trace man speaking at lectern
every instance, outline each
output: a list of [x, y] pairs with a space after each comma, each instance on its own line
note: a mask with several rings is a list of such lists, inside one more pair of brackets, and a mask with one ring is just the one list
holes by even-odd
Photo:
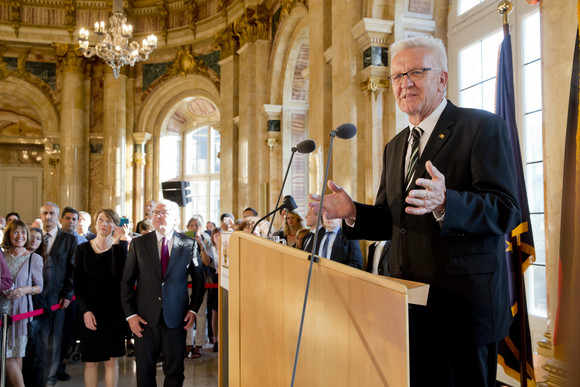
[[[448, 78], [446, 52], [442, 41], [429, 36], [420, 36], [396, 42], [391, 47], [391, 84], [399, 109], [408, 115], [410, 125], [393, 138], [384, 148], [383, 169], [375, 205], [355, 204], [344, 190], [331, 181], [327, 184], [334, 193], [325, 197], [323, 212], [328, 218], [342, 218], [344, 234], [350, 239], [392, 240], [389, 267], [391, 276], [430, 284], [427, 306], [412, 305], [409, 310], [410, 373], [412, 386], [495, 386], [498, 342], [508, 334], [511, 317], [504, 234], [515, 226], [519, 219], [519, 209], [516, 197], [515, 176], [506, 123], [498, 116], [481, 110], [459, 108], [444, 98]], [[318, 207], [318, 195], [311, 195], [313, 209]]]

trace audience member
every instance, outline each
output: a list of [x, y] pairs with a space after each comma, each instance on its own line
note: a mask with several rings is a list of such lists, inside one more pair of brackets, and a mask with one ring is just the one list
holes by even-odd
[[[188, 235], [196, 240], [198, 253], [199, 253], [203, 264], [199, 266], [200, 271], [205, 283], [210, 283], [212, 279], [212, 274], [210, 270], [210, 265], [213, 265], [208, 252], [211, 247], [211, 237], [202, 231], [202, 222], [200, 218], [192, 217], [187, 224]], [[197, 358], [201, 357], [201, 350], [206, 341], [207, 307], [207, 301], [208, 291], [204, 288], [203, 300], [201, 305], [196, 314], [195, 333], [195, 337], [193, 337], [193, 329], [187, 330], [186, 347], [186, 355], [192, 358]], [[190, 288], [189, 292], [191, 296], [192, 291]], [[189, 234], [193, 232], [193, 236]]]
[[303, 244], [304, 240], [309, 233], [310, 232], [309, 228], [300, 228], [296, 233], [296, 243], [294, 247], [298, 248], [299, 249], [304, 250], [304, 246]]
[[[25, 223], [18, 219], [12, 219], [8, 223], [3, 240], [3, 246], [5, 250], [5, 258], [14, 283], [13, 289], [0, 293], [0, 308], [3, 313], [14, 315], [30, 312], [32, 307], [32, 300], [31, 295], [41, 293], [43, 286], [42, 272], [43, 268], [42, 257], [35, 253], [31, 253], [26, 249], [30, 240], [30, 233]], [[7, 347], [5, 348], [6, 358], [5, 368], [8, 385], [13, 386], [24, 386], [22, 370], [22, 359], [25, 355], [28, 336], [28, 325], [31, 319], [24, 319], [13, 322], [9, 330]]]
[[226, 212], [220, 216], [221, 225], [220, 227], [222, 231], [233, 231], [233, 227], [235, 220], [233, 214]]
[[85, 237], [89, 241], [95, 238], [96, 236], [92, 231], [91, 233], [90, 227], [92, 219], [89, 213], [84, 211], [79, 211], [78, 216], [78, 222], [77, 231], [78, 235]]
[[[60, 212], [59, 208], [55, 203], [47, 202], [40, 208], [40, 217], [43, 222], [43, 227], [45, 242], [47, 245], [47, 251], [52, 260], [53, 268], [53, 276], [54, 280], [52, 289], [49, 299], [50, 305], [60, 304], [60, 308], [54, 312], [52, 320], [52, 328], [48, 348], [51, 353], [49, 357], [50, 364], [46, 384], [48, 386], [56, 385], [58, 378], [58, 368], [62, 361], [62, 346], [63, 332], [65, 320], [65, 309], [68, 308], [73, 296], [73, 280], [72, 275], [74, 259], [74, 255], [77, 245], [77, 241], [75, 236], [57, 228]], [[61, 378], [66, 377], [66, 375], [61, 375]]]
[[325, 229], [325, 234], [322, 240], [318, 255], [325, 258], [351, 266], [355, 268], [362, 269], [362, 254], [358, 240], [350, 240], [345, 237], [341, 227], [341, 219], [328, 219], [323, 214], [323, 221]]
[[141, 235], [147, 234], [148, 233], [154, 230], [153, 224], [152, 224], [150, 220], [146, 220], [139, 222], [139, 223], [137, 227], [137, 233]]
[[[211, 310], [212, 319], [211, 324], [214, 337], [213, 340], [213, 351], [217, 353], [219, 348], [218, 341], [218, 294], [219, 292], [217, 288], [213, 288], [209, 291], [207, 304], [208, 310]], [[211, 249], [209, 250], [211, 258], [213, 259], [213, 265], [216, 269], [212, 273], [212, 283], [219, 283], [219, 264], [220, 259], [219, 254], [220, 248], [221, 228], [215, 228], [212, 232], [211, 238], [212, 244]]]
[[139, 222], [137, 224], [134, 231], [138, 233], [139, 227], [141, 222], [149, 220], [150, 222], [152, 219], [152, 211], [156, 203], [154, 200], [150, 200], [145, 203], [145, 218]]
[[[121, 298], [124, 312], [135, 338], [135, 356], [137, 368], [137, 385], [143, 387], [156, 386], [156, 362], [163, 352], [163, 368], [166, 386], [182, 386], [184, 379], [184, 357], [186, 342], [186, 331], [192, 327], [195, 321], [195, 313], [203, 302], [204, 282], [197, 268], [200, 264], [195, 241], [183, 234], [174, 231], [178, 223], [179, 209], [176, 203], [167, 200], [163, 200], [156, 204], [152, 212], [155, 231], [135, 239], [131, 244], [121, 282]], [[188, 273], [192, 280], [192, 295], [189, 302], [187, 293]]]
[[245, 219], [249, 217], [258, 217], [258, 212], [254, 209], [255, 208], [249, 207], [243, 210], [243, 219]]
[[31, 224], [30, 227], [38, 228], [41, 229], [43, 228], [43, 224], [41, 219], [40, 218], [36, 218]]
[[43, 288], [41, 293], [33, 297], [33, 310], [43, 309], [44, 313], [35, 317], [29, 324], [29, 335], [26, 350], [26, 355], [23, 360], [23, 368], [24, 384], [28, 387], [44, 387], [44, 377], [47, 366], [47, 344], [51, 326], [52, 316], [52, 312], [50, 309], [49, 297], [53, 286], [53, 268], [51, 259], [46, 250], [46, 246], [41, 228], [33, 227], [30, 230], [31, 241], [28, 247], [28, 251], [36, 253], [42, 257], [43, 261]]
[[98, 383], [98, 367], [100, 361], [105, 363], [105, 386], [110, 387], [117, 387], [118, 375], [118, 358], [125, 355], [125, 334], [127, 327], [122, 308], [120, 296], [120, 282], [127, 254], [127, 241], [121, 239], [125, 238], [125, 230], [119, 226], [120, 219], [118, 214], [112, 209], [102, 209], [97, 212], [95, 225], [96, 237], [90, 242], [78, 246], [75, 256], [74, 277], [74, 288], [79, 310], [83, 320], [80, 331], [80, 347], [81, 357], [85, 364], [84, 377], [85, 387], [96, 387]]
[[2, 226], [6, 226], [6, 219], [2, 216], [0, 214], [0, 225]]
[[67, 206], [63, 210], [61, 214], [60, 222], [62, 230], [70, 234], [74, 235], [77, 240], [77, 246], [88, 241], [84, 236], [78, 234], [77, 230], [79, 222], [79, 212], [75, 209], [71, 207]]
[[304, 220], [300, 214], [297, 209], [285, 212], [283, 225], [282, 232], [278, 231], [273, 234], [279, 236], [286, 241], [288, 246], [294, 247], [296, 243], [295, 237], [296, 231], [302, 228], [306, 227]]
[[[305, 222], [310, 231], [305, 237], [303, 244], [303, 250], [311, 253], [314, 247], [314, 236], [316, 232], [316, 227], [318, 216], [314, 210], [310, 206], [305, 217]], [[324, 235], [324, 229], [322, 223], [319, 226], [317, 249], [318, 251], [320, 248], [320, 244]]]
[[216, 228], [216, 224], [214, 222], [208, 221], [206, 224], [206, 228], [205, 233], [209, 234], [207, 235], [210, 236], [211, 236], [212, 230]]
[[[3, 292], [7, 290], [12, 289], [11, 288], [13, 284], [13, 280], [10, 272], [7, 265], [1, 249], [0, 250], [0, 292]], [[0, 241], [4, 238], [0, 239], [0, 240]]]
[[16, 212], [11, 212], [6, 215], [6, 224], [10, 223], [11, 221], [18, 220], [20, 219], [20, 215]]

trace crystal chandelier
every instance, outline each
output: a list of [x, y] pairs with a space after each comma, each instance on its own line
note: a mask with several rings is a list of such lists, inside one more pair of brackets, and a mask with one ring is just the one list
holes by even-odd
[[133, 30], [132, 25], [126, 24], [127, 19], [123, 11], [122, 0], [114, 0], [113, 7], [113, 12], [108, 25], [103, 21], [95, 22], [95, 32], [100, 38], [100, 42], [93, 47], [89, 46], [89, 31], [82, 27], [79, 33], [79, 43], [80, 49], [84, 56], [88, 58], [96, 55], [104, 60], [112, 68], [115, 79], [119, 77], [120, 68], [126, 65], [134, 66], [135, 62], [147, 60], [148, 56], [157, 47], [157, 37], [153, 34], [144, 39], [141, 46], [136, 41], [128, 42], [132, 38]]

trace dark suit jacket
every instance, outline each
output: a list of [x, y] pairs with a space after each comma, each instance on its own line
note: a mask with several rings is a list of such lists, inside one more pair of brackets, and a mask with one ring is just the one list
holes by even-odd
[[[355, 268], [362, 269], [362, 254], [358, 240], [350, 240], [346, 238], [341, 228], [340, 228], [333, 243], [330, 258], [333, 261], [339, 262]], [[318, 251], [321, 252], [321, 246]], [[326, 232], [323, 230], [322, 235]]]
[[77, 246], [77, 240], [75, 236], [67, 233], [59, 229], [51, 250], [50, 255], [53, 264], [52, 279], [53, 286], [49, 298], [50, 305], [56, 304], [62, 298], [71, 301], [74, 293], [73, 282], [74, 256]]
[[[146, 320], [150, 327], [157, 327], [162, 310], [165, 324], [170, 328], [176, 328], [184, 326], [184, 320], [186, 313], [190, 310], [197, 312], [203, 300], [204, 288], [204, 281], [196, 267], [202, 264], [198, 255], [195, 241], [184, 234], [175, 232], [170, 258], [164, 278], [162, 274], [156, 234], [151, 232], [133, 239], [128, 253], [121, 283], [121, 299], [124, 312], [126, 317], [137, 314]], [[188, 300], [188, 274], [192, 280], [192, 295]]]
[[[390, 255], [390, 246], [391, 242], [387, 241], [381, 252], [378, 267], [378, 275], [386, 276], [390, 276], [390, 272], [388, 267]], [[374, 262], [374, 257], [377, 245], [380, 242], [374, 242], [369, 246], [368, 251], [368, 259], [366, 271], [372, 273], [373, 266]]]
[[441, 226], [431, 214], [417, 216], [405, 214], [405, 195], [403, 183], [405, 153], [409, 127], [404, 130], [385, 146], [381, 182], [374, 207], [356, 203], [356, 222], [353, 229], [342, 223], [348, 238], [379, 240], [392, 239], [389, 268], [392, 276], [430, 284], [427, 311], [437, 333], [466, 344], [480, 345], [495, 342], [506, 336], [511, 320], [504, 234], [518, 224], [520, 215], [516, 197], [515, 178], [512, 155], [505, 123], [499, 116], [479, 110], [459, 108], [448, 102], [432, 133], [419, 161], [415, 177], [430, 178], [425, 168], [425, 162], [431, 160], [434, 166], [444, 174], [446, 187], [446, 213]]
[[[311, 232], [306, 237], [304, 237], [309, 239], [305, 245], [303, 246], [303, 250], [307, 252], [311, 253], [314, 246], [314, 234], [315, 233]], [[317, 239], [318, 239], [317, 250], [321, 249], [320, 248], [321, 242], [324, 236], [325, 232], [323, 227], [320, 227], [320, 228]]]

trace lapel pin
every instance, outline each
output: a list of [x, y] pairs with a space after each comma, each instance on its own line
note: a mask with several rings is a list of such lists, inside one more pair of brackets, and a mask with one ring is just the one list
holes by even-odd
[[446, 136], [442, 133], [440, 135], [439, 133], [439, 138], [442, 139]]

